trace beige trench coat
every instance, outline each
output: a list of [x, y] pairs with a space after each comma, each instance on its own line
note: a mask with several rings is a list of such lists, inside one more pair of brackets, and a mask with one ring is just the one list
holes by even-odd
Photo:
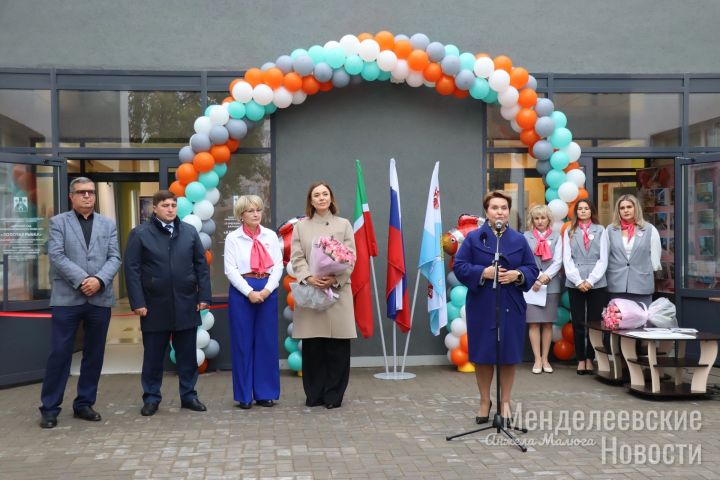
[[[335, 290], [339, 295], [338, 301], [328, 309], [321, 311], [296, 306], [293, 315], [293, 338], [298, 339], [319, 337], [345, 339], [357, 337], [354, 315], [353, 301], [350, 280], [351, 268], [347, 272], [337, 277], [337, 283], [341, 286]], [[335, 216], [328, 212], [324, 217], [316, 214], [310, 219], [306, 218], [296, 223], [293, 230], [291, 248], [291, 261], [294, 274], [298, 281], [302, 281], [311, 275], [308, 264], [313, 240], [321, 236], [332, 236], [341, 241], [355, 252], [355, 244], [352, 226], [347, 219]]]

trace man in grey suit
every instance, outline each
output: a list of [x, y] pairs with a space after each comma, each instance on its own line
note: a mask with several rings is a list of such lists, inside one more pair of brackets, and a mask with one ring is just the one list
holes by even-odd
[[90, 421], [101, 421], [101, 416], [92, 407], [96, 401], [97, 389], [103, 362], [106, 338], [114, 297], [112, 282], [121, 265], [116, 226], [112, 220], [94, 212], [96, 193], [94, 182], [86, 177], [78, 177], [70, 183], [70, 198], [72, 210], [52, 217], [49, 222], [48, 252], [51, 266], [52, 289], [50, 303], [52, 307], [52, 330], [51, 347], [41, 393], [41, 428], [54, 428], [56, 424], [70, 370], [75, 335], [82, 321], [85, 332], [82, 363], [77, 388], [77, 395], [73, 403], [74, 417]]

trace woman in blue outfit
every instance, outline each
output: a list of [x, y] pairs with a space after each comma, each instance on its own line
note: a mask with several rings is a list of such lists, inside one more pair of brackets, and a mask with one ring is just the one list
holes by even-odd
[[[469, 359], [476, 365], [476, 378], [480, 395], [480, 406], [476, 418], [478, 424], [488, 422], [491, 405], [490, 389], [493, 377], [493, 367], [496, 362], [496, 306], [493, 285], [495, 270], [492, 265], [497, 242], [500, 241], [499, 297], [500, 303], [500, 353], [501, 415], [507, 419], [511, 418], [511, 394], [517, 364], [522, 361], [526, 331], [526, 304], [521, 292], [529, 290], [536, 280], [539, 273], [533, 254], [523, 235], [512, 229], [507, 224], [512, 202], [511, 197], [502, 191], [492, 191], [485, 196], [483, 204], [488, 219], [480, 228], [469, 233], [455, 256], [453, 269], [456, 276], [468, 289], [466, 304]], [[498, 222], [501, 227], [498, 233], [494, 227]]]
[[262, 199], [254, 195], [239, 196], [234, 208], [234, 216], [242, 223], [241, 227], [230, 233], [226, 238], [224, 253], [225, 274], [230, 282], [229, 295], [229, 322], [232, 356], [232, 373], [234, 398], [240, 409], [251, 409], [253, 398], [258, 406], [273, 407], [280, 394], [279, 356], [277, 339], [278, 307], [277, 289], [283, 270], [282, 253], [278, 238], [275, 232], [260, 225], [264, 207]]

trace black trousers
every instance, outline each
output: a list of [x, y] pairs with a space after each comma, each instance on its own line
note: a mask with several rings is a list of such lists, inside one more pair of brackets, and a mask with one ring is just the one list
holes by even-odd
[[306, 396], [306, 405], [310, 406], [327, 405], [340, 405], [349, 381], [350, 365], [350, 339], [320, 338], [305, 338], [302, 345], [303, 373], [303, 385]]
[[582, 292], [575, 288], [568, 288], [576, 357], [578, 361], [595, 359], [595, 353], [588, 337], [588, 332], [586, 326], [586, 322], [601, 320], [602, 310], [607, 306], [607, 288], [592, 289], [586, 292]]
[[197, 328], [193, 328], [177, 331], [143, 332], [144, 356], [141, 377], [141, 382], [143, 389], [143, 403], [160, 403], [162, 399], [161, 388], [163, 377], [165, 355], [172, 334], [172, 344], [175, 352], [177, 372], [179, 381], [179, 390], [181, 401], [190, 401], [198, 397], [195, 388], [198, 376], [198, 369], [196, 353]]

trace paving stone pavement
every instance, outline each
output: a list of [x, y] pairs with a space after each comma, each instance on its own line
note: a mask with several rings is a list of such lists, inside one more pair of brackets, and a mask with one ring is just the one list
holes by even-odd
[[[39, 384], [0, 390], [0, 479], [342, 479], [501, 479], [524, 478], [563, 479], [720, 479], [720, 395], [703, 400], [648, 401], [631, 395], [622, 387], [606, 385], [588, 376], [576, 376], [572, 366], [558, 366], [553, 374], [532, 375], [528, 364], [519, 368], [513, 395], [528, 422], [533, 414], [553, 422], [519, 437], [529, 446], [525, 454], [514, 446], [498, 444], [495, 430], [448, 441], [445, 436], [474, 429], [478, 397], [473, 375], [455, 372], [448, 367], [412, 367], [417, 379], [400, 381], [377, 380], [372, 376], [380, 369], [354, 368], [342, 409], [305, 408], [301, 380], [288, 372], [282, 373], [282, 394], [277, 407], [240, 410], [234, 406], [230, 372], [205, 373], [198, 382], [199, 397], [208, 407], [208, 412], [198, 413], [179, 409], [176, 376], [167, 374], [164, 385], [165, 399], [155, 417], [140, 417], [141, 404], [139, 375], [103, 375], [96, 408], [104, 417], [96, 424], [72, 418], [71, 403], [77, 378], [70, 378], [65, 407], [54, 430], [39, 429]], [[654, 413], [635, 428], [617, 430], [623, 412]], [[609, 428], [588, 423], [591, 410], [602, 411]], [[556, 425], [570, 427], [548, 438]], [[572, 415], [585, 417], [573, 429]], [[720, 377], [713, 375], [710, 382], [717, 386]], [[571, 421], [564, 425], [563, 414]]]

